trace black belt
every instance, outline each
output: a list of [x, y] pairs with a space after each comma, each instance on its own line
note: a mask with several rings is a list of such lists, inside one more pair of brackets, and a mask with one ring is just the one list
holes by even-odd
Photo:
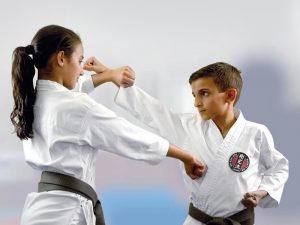
[[74, 177], [63, 174], [52, 172], [47, 171], [43, 171], [41, 177], [41, 179], [38, 185], [38, 192], [42, 192], [46, 191], [57, 190], [66, 191], [78, 194], [92, 201], [94, 213], [96, 217], [96, 225], [105, 225], [104, 217], [102, 209], [101, 202], [98, 200], [97, 195], [93, 188], [88, 184]]
[[231, 216], [226, 218], [218, 217], [213, 217], [203, 212], [199, 209], [195, 207], [192, 203], [190, 203], [189, 208], [189, 215], [195, 219], [205, 224], [210, 225], [253, 225], [254, 223], [254, 209], [252, 208], [248, 208]]

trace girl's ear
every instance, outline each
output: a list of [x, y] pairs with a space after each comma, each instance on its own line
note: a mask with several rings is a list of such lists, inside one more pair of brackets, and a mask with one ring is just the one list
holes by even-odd
[[237, 97], [237, 90], [234, 88], [230, 88], [226, 91], [227, 95], [227, 99], [226, 100], [228, 103], [232, 102], [234, 103]]
[[61, 67], [63, 67], [65, 62], [65, 58], [64, 51], [59, 51], [56, 56], [56, 60], [58, 65]]

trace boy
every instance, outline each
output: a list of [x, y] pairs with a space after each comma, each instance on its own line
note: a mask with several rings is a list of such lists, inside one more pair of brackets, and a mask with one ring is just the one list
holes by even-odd
[[[117, 104], [133, 114], [138, 119], [155, 130], [157, 134], [163, 136], [171, 142], [185, 149], [193, 150], [207, 165], [207, 172], [203, 177], [197, 180], [192, 180], [184, 174], [184, 181], [190, 196], [190, 202], [189, 214], [183, 225], [220, 224], [233, 224], [250, 225], [254, 224], [254, 213], [253, 208], [259, 205], [263, 207], [274, 207], [278, 205], [281, 197], [284, 185], [288, 177], [288, 160], [274, 148], [272, 136], [267, 128], [263, 125], [247, 121], [239, 110], [234, 107], [239, 98], [243, 82], [238, 69], [226, 63], [219, 62], [203, 67], [191, 75], [189, 80], [195, 100], [194, 104], [200, 114], [176, 114], [166, 108], [158, 101], [150, 96], [138, 87], [120, 88], [115, 100]], [[119, 86], [131, 86], [134, 82], [134, 76], [125, 70], [121, 73], [117, 70], [112, 70], [110, 80]], [[86, 66], [104, 66], [97, 62], [87, 62]]]

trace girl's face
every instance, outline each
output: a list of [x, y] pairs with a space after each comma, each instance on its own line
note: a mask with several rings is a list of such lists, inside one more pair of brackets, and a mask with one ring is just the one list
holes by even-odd
[[84, 56], [83, 57], [83, 52], [84, 52], [82, 44], [80, 43], [75, 46], [75, 49], [71, 56], [66, 60], [64, 77], [63, 78], [63, 84], [66, 88], [71, 89], [73, 89], [75, 86], [78, 80], [79, 76], [83, 75], [83, 66], [82, 64]]

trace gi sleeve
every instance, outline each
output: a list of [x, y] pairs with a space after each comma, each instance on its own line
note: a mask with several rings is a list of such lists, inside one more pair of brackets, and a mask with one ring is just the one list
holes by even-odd
[[76, 84], [75, 89], [74, 87], [73, 91], [78, 92], [82, 92], [88, 94], [90, 93], [95, 89], [94, 86], [92, 79], [93, 78], [89, 75], [82, 75], [84, 76], [80, 76], [77, 83]]
[[284, 186], [288, 178], [288, 174], [289, 168], [288, 161], [280, 152], [275, 149], [273, 139], [271, 134], [265, 126], [262, 133], [262, 139], [260, 149], [260, 163], [263, 174], [263, 178], [259, 188], [259, 190], [263, 190], [267, 191], [269, 195], [262, 199], [259, 203], [260, 206], [265, 208], [268, 207], [274, 207], [278, 205], [280, 201], [282, 194]]
[[158, 136], [140, 128], [132, 124], [126, 120], [116, 115], [116, 114], [100, 104], [94, 104], [86, 114], [80, 134], [80, 140], [98, 150], [102, 150], [132, 159], [144, 161], [150, 164], [157, 164], [166, 156], [169, 146], [169, 142], [166, 140]]
[[184, 130], [182, 125], [181, 120], [179, 115], [174, 113], [162, 104], [156, 99], [151, 96], [135, 85], [130, 87], [126, 88], [121, 87], [115, 97], [115, 101], [118, 105], [132, 114], [136, 118], [151, 128], [159, 135], [163, 136], [171, 142], [177, 145], [181, 145], [182, 139], [185, 135], [184, 134]]

